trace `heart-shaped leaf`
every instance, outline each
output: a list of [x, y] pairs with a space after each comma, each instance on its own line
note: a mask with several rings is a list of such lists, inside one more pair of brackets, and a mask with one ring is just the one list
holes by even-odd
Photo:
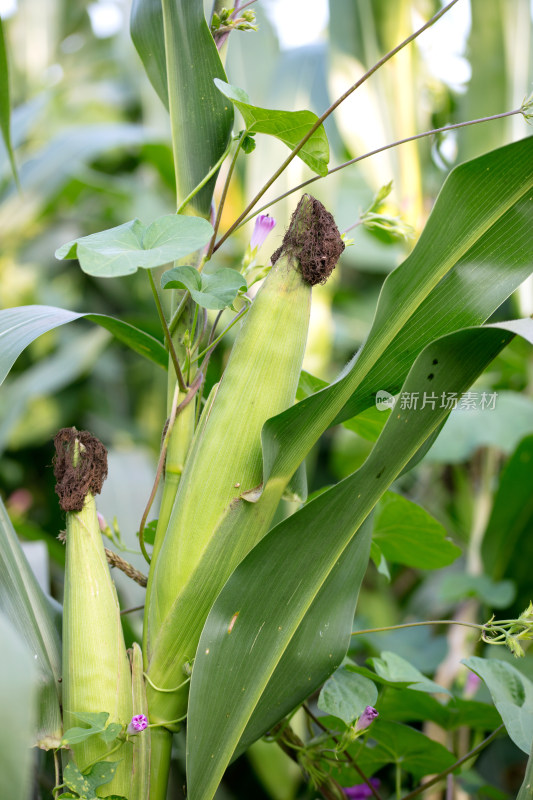
[[[288, 111], [265, 109], [250, 104], [248, 95], [241, 89], [216, 78], [215, 83], [218, 89], [232, 101], [242, 114], [248, 133], [262, 133], [274, 136], [284, 143], [292, 150], [313, 126], [317, 122], [318, 118], [313, 112], [305, 110], [301, 111]], [[298, 153], [303, 162], [322, 177], [328, 174], [329, 146], [325, 131], [322, 124], [311, 136]]]
[[444, 692], [449, 694], [448, 690], [427, 678], [415, 667], [407, 661], [396, 654], [388, 651], [383, 651], [380, 657], [370, 658], [370, 662], [379, 676], [393, 683], [397, 683], [408, 684], [410, 689], [423, 692], [431, 693]]
[[247, 283], [241, 274], [235, 270], [228, 268], [222, 268], [211, 274], [200, 273], [194, 267], [183, 265], [167, 270], [161, 277], [161, 285], [163, 289], [187, 288], [195, 302], [203, 308], [220, 310], [232, 304], [238, 293], [247, 288]]
[[461, 551], [452, 541], [447, 538], [445, 528], [426, 511], [416, 504], [393, 492], [387, 492], [378, 506], [375, 518], [373, 537], [385, 558], [389, 561], [423, 569], [434, 569], [449, 565], [460, 555]]
[[73, 762], [69, 762], [66, 767], [63, 774], [63, 779], [68, 788], [76, 792], [84, 800], [93, 800], [96, 796], [96, 790], [97, 788], [110, 782], [113, 778], [117, 768], [119, 761], [113, 762], [101, 761], [96, 763], [86, 772], [82, 774]]
[[376, 744], [370, 745], [360, 749], [355, 745], [350, 748], [349, 752], [356, 760], [361, 769], [369, 776], [374, 774], [378, 769], [387, 764], [396, 764], [416, 778], [420, 778], [428, 774], [441, 772], [453, 765], [457, 758], [441, 744], [431, 739], [413, 728], [398, 723], [385, 721], [380, 719], [373, 724], [371, 731], [371, 737]]
[[184, 257], [207, 244], [213, 233], [212, 226], [204, 218], [173, 214], [158, 218], [148, 226], [144, 226], [138, 218], [116, 227], [74, 240], [60, 247], [55, 254], [58, 259], [78, 259], [82, 270], [88, 274], [98, 277], [116, 277], [135, 273], [138, 268], [151, 269]]
[[478, 675], [485, 683], [491, 694], [494, 703], [501, 716], [509, 736], [520, 749], [529, 755], [533, 741], [533, 682], [509, 663], [496, 659], [485, 659], [473, 656], [461, 662]]
[[62, 739], [62, 745], [69, 745], [76, 744], [85, 740], [92, 736], [103, 732], [109, 715], [107, 712], [78, 712], [76, 715], [80, 721], [85, 723], [89, 726], [85, 728], [77, 727], [73, 727], [66, 731]]
[[378, 695], [377, 689], [374, 683], [366, 677], [357, 674], [347, 668], [352, 662], [347, 658], [344, 663], [340, 666], [326, 682], [321, 690], [318, 702], [318, 708], [328, 714], [340, 719], [348, 725], [361, 715], [366, 706], [374, 706]]

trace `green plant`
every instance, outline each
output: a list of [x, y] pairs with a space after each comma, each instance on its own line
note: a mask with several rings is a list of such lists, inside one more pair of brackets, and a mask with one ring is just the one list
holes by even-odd
[[[178, 209], [145, 225], [138, 219], [73, 240], [56, 250], [58, 259], [77, 259], [85, 275], [112, 279], [146, 269], [165, 343], [141, 328], [101, 314], [84, 315], [168, 373], [167, 416], [155, 486], [139, 529], [139, 545], [149, 565], [142, 651], [134, 644], [128, 664], [117, 598], [105, 560], [94, 499], [104, 472], [102, 446], [85, 433], [63, 430], [58, 439], [58, 486], [82, 475], [74, 506], [67, 505], [67, 560], [63, 622], [63, 669], [59, 679], [60, 648], [50, 608], [25, 565], [6, 515], [2, 520], [2, 611], [34, 651], [43, 684], [39, 742], [55, 752], [57, 797], [166, 798], [173, 736], [187, 720], [188, 797], [211, 800], [231, 760], [268, 732], [326, 797], [341, 797], [356, 772], [376, 794], [369, 776], [393, 764], [396, 795], [402, 797], [404, 772], [416, 779], [436, 772], [439, 780], [481, 752], [480, 743], [461, 756], [402, 722], [406, 705], [419, 709], [417, 719], [435, 721], [452, 730], [466, 720], [473, 707], [445, 707], [426, 695], [449, 689], [431, 681], [399, 655], [384, 651], [369, 670], [346, 659], [359, 591], [370, 557], [385, 571], [387, 561], [430, 569], [447, 566], [458, 554], [436, 522], [412, 503], [387, 493], [392, 483], [417, 465], [439, 433], [452, 408], [516, 335], [533, 342], [531, 318], [484, 324], [532, 272], [532, 138], [525, 138], [463, 163], [450, 173], [413, 251], [384, 281], [370, 333], [358, 354], [331, 384], [302, 372], [312, 284], [325, 282], [345, 246], [330, 214], [310, 194], [302, 197], [270, 271], [255, 263], [258, 244], [252, 240], [239, 269], [213, 268], [211, 262], [233, 231], [258, 211], [256, 204], [297, 155], [316, 175], [305, 184], [331, 173], [324, 121], [379, 68], [458, 1], [452, 2], [375, 65], [319, 117], [309, 111], [278, 111], [254, 106], [245, 92], [227, 83], [217, 47], [232, 29], [252, 26], [252, 19], [229, 11], [218, 12], [211, 35], [200, 3], [138, 0], [132, 6], [132, 36], [154, 88], [169, 111]], [[381, 396], [390, 409], [369, 420], [376, 441], [361, 468], [307, 500], [303, 463], [318, 439], [335, 424], [358, 430]], [[485, 680], [511, 739], [528, 753], [533, 733], [528, 722], [533, 696], [529, 679], [509, 665], [472, 656], [465, 663]], [[238, 159], [253, 153], [257, 134], [274, 136], [290, 148], [290, 154], [222, 235], [222, 215]], [[41, 334], [83, 315], [44, 305], [0, 311], [2, 378], [25, 347]], [[244, 319], [220, 382], [203, 401], [210, 360], [221, 337], [216, 328], [225, 309], [234, 311], [223, 334]], [[530, 610], [502, 623], [469, 624], [487, 641], [503, 640], [515, 652], [531, 634]], [[328, 715], [323, 721], [306, 705], [313, 726], [306, 742], [289, 725], [292, 714], [323, 685], [317, 707]], [[386, 187], [361, 217], [362, 224], [398, 233], [398, 222], [382, 211]], [[475, 731], [494, 730], [482, 743], [487, 746], [500, 731], [490, 704], [480, 704]], [[216, 215], [210, 213], [216, 177], [227, 158], [229, 164]], [[160, 480], [164, 487], [157, 525], [145, 525]], [[3, 136], [10, 153], [6, 81], [1, 112]], [[284, 497], [299, 505], [295, 512], [273, 523]], [[154, 280], [154, 270], [175, 262], [161, 277], [161, 292], [170, 296], [169, 313]], [[36, 722], [28, 717], [15, 740], [19, 752]], [[149, 718], [144, 730], [129, 730], [129, 716]], [[247, 289], [266, 272], [267, 276], [252, 303]], [[245, 128], [233, 135], [234, 106], [242, 116]], [[24, 798], [27, 778], [22, 773], [14, 796]], [[527, 102], [505, 115], [531, 116]], [[402, 539], [401, 522], [407, 516], [410, 539]], [[58, 750], [64, 750], [64, 776], [59, 776]], [[255, 235], [272, 225], [259, 216]], [[62, 688], [64, 733], [58, 703]], [[370, 724], [377, 704], [382, 718]]]

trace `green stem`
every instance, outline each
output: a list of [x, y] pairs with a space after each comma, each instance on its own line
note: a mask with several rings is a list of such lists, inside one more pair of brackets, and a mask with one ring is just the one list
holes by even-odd
[[434, 777], [400, 799], [403, 800], [409, 800], [423, 793], [429, 788], [439, 782], [449, 774], [453, 772], [460, 766], [475, 756], [497, 737], [497, 736], [504, 728], [503, 722], [498, 728], [478, 745], [463, 757]]
[[163, 330], [176, 375], [179, 386], [182, 392], [187, 392], [187, 387], [182, 374], [170, 331], [165, 318], [158, 293], [155, 284], [151, 270], [148, 270], [148, 275], [157, 310]]
[[218, 337], [209, 343], [208, 347], [203, 351], [197, 355], [194, 361], [198, 361], [202, 357], [209, 352], [212, 351], [221, 340], [231, 329], [248, 311], [250, 307], [249, 304], [242, 309], [238, 313]]
[[166, 800], [167, 796], [167, 790], [169, 777], [172, 745], [172, 733], [166, 728], [157, 727], [150, 729], [151, 745], [150, 768], [150, 800]]
[[245, 132], [238, 141], [236, 149], [229, 167], [223, 188], [215, 222], [213, 235], [209, 245], [205, 260], [208, 261], [211, 257], [214, 251], [216, 239], [230, 183], [241, 147], [242, 141], [247, 132]]
[[342, 163], [328, 171], [327, 175], [323, 176], [315, 176], [290, 189], [259, 208], [240, 222], [237, 227], [241, 227], [263, 211], [294, 193], [321, 179], [329, 176], [347, 167], [387, 150], [418, 139], [445, 132], [465, 127], [515, 115], [522, 113], [522, 109], [516, 109], [511, 111], [476, 119], [453, 124], [430, 130], [398, 140], [368, 152]]
[[397, 800], [400, 800], [401, 794], [401, 767], [399, 762], [397, 761], [395, 765], [395, 788], [396, 796]]
[[169, 326], [169, 331], [171, 335], [173, 335], [188, 301], [190, 294], [186, 290], [177, 308], [173, 314], [170, 321]]
[[231, 141], [223, 154], [213, 167], [202, 180], [188, 195], [179, 206], [176, 213], [180, 214], [197, 193], [204, 187], [220, 168], [226, 158], [229, 154], [231, 149]]
[[429, 621], [423, 621], [376, 628], [360, 630], [352, 632], [351, 636], [369, 634], [412, 627], [434, 625], [459, 625], [474, 628], [483, 631], [485, 626], [473, 623], [464, 622], [453, 620], [433, 620]]
[[210, 251], [209, 255], [216, 251], [247, 216], [261, 198], [275, 181], [281, 175], [314, 133], [342, 102], [346, 99], [380, 68], [384, 64], [434, 23], [449, 10], [454, 6], [457, 0], [452, 0], [426, 23], [385, 55], [356, 82], [333, 103], [316, 121], [306, 134], [298, 143], [278, 169], [259, 191], [238, 218]]

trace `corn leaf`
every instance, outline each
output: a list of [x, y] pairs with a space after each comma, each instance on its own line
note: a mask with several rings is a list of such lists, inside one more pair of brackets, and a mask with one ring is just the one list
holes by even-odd
[[[247, 132], [251, 134], [260, 133], [271, 135], [283, 142], [292, 150], [308, 132], [318, 120], [317, 115], [310, 111], [285, 111], [261, 108], [250, 104], [248, 95], [243, 90], [215, 78], [215, 85], [224, 95], [232, 101], [242, 114], [246, 127]], [[324, 127], [320, 126], [311, 136], [304, 146], [300, 150], [298, 155], [304, 163], [321, 176], [328, 175], [329, 146]]]
[[168, 357], [163, 344], [152, 336], [130, 324], [105, 315], [73, 312], [57, 307], [34, 305], [8, 309], [0, 311], [0, 384], [2, 383], [17, 358], [30, 343], [46, 332], [67, 323], [84, 317], [106, 329], [127, 346], [162, 367], [167, 368]]
[[458, 166], [448, 176], [416, 247], [403, 264], [388, 276], [383, 286], [371, 331], [363, 348], [337, 381], [267, 422], [263, 429], [264, 478], [279, 486], [285, 483], [324, 429], [352, 417], [375, 403], [375, 394], [383, 388], [394, 394], [399, 390], [415, 357], [432, 340], [454, 330], [484, 322], [533, 270], [533, 238], [530, 233], [533, 222], [533, 136]]
[[0, 17], [0, 129], [5, 147], [7, 151], [13, 175], [18, 182], [17, 171], [13, 152], [11, 136], [11, 115], [10, 98], [9, 75], [6, 43], [2, 20]]
[[[191, 683], [188, 730], [188, 789], [190, 800], [210, 800], [248, 725], [261, 730], [261, 720], [256, 715], [260, 702], [276, 671], [282, 669], [288, 685], [300, 684], [302, 692], [307, 675], [283, 658], [309, 610], [351, 541], [361, 536], [361, 525], [383, 493], [449, 412], [445, 409], [427, 407], [421, 409], [403, 409], [391, 415], [377, 443], [361, 469], [324, 493], [271, 530], [239, 565], [220, 593], [207, 619], [197, 651]], [[503, 326], [464, 329], [431, 342], [416, 359], [404, 386], [405, 392], [415, 392], [430, 384], [433, 391], [464, 391], [519, 330], [533, 343], [533, 320], [511, 322], [512, 332]], [[299, 659], [312, 659], [322, 629], [316, 624], [297, 650]], [[238, 611], [238, 618], [229, 631], [231, 621]], [[266, 714], [263, 721], [270, 724]]]
[[33, 781], [32, 769], [33, 765], [32, 746], [34, 742], [35, 729], [37, 721], [37, 708], [39, 675], [33, 656], [27, 644], [11, 622], [0, 611], [0, 640], [2, 644], [2, 680], [0, 684], [0, 702], [2, 710], [2, 725], [0, 729], [0, 796], [12, 800], [29, 800]]
[[[134, 0], [131, 15], [131, 36], [154, 88], [170, 113], [178, 200], [178, 206], [213, 168], [226, 149], [233, 123], [233, 107], [227, 99], [223, 98], [214, 85], [213, 78], [226, 78], [217, 49], [204, 17], [203, 3], [186, 0]], [[190, 202], [191, 212], [209, 218], [216, 173]]]
[[19, 634], [30, 653], [38, 673], [38, 705], [37, 724], [34, 728], [34, 743], [45, 749], [59, 746], [61, 734], [60, 694], [61, 664], [61, 646], [52, 611], [46, 598], [38, 584], [22, 550], [4, 505], [0, 498], [0, 611]]

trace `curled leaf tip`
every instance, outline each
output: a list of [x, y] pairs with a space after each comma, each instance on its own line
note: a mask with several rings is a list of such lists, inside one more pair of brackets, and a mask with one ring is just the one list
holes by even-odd
[[56, 481], [55, 491], [59, 497], [61, 508], [65, 511], [81, 511], [87, 494], [99, 494], [107, 474], [107, 450], [99, 440], [87, 431], [78, 431], [74, 428], [62, 428], [54, 437], [55, 455], [53, 464]]
[[345, 244], [342, 239], [333, 217], [319, 201], [310, 195], [304, 194], [292, 216], [291, 221], [280, 248], [272, 256], [272, 265], [276, 262], [282, 254], [288, 254], [298, 259], [303, 278], [311, 285], [326, 282], [336, 265], [340, 256], [345, 248]]

